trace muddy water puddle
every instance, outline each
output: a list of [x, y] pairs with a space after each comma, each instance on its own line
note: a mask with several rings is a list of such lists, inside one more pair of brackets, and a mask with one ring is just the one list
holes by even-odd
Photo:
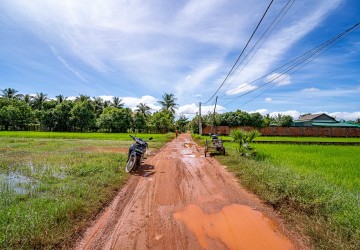
[[195, 144], [193, 143], [186, 142], [182, 144], [181, 154], [183, 157], [194, 158], [203, 158], [204, 156], [203, 154], [199, 153], [197, 148]]
[[30, 178], [17, 173], [11, 173], [7, 174], [0, 174], [0, 191], [3, 192], [9, 192], [17, 194], [27, 194], [36, 189], [37, 185], [37, 181]]
[[174, 213], [173, 215], [175, 219], [184, 223], [187, 227], [196, 237], [202, 247], [208, 249], [209, 246], [208, 239], [219, 240], [230, 249], [294, 249], [294, 247], [288, 239], [278, 233], [275, 224], [261, 213], [247, 206], [235, 204], [223, 207], [219, 212], [206, 214], [198, 205], [190, 204], [184, 210]]

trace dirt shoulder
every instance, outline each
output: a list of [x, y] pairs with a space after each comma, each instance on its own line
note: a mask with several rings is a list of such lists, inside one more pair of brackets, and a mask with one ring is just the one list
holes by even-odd
[[198, 147], [192, 140], [189, 134], [182, 134], [180, 137], [170, 142], [155, 155], [150, 156], [119, 193], [112, 202], [85, 233], [76, 245], [75, 249], [225, 249], [307, 249], [306, 244], [296, 235], [285, 227], [281, 219], [275, 211], [265, 205], [255, 196], [245, 191], [239, 184], [236, 178], [230, 173], [215, 158], [203, 157], [203, 149]]

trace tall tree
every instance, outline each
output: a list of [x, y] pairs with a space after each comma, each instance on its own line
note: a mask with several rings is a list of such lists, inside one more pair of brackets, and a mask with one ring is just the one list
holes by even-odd
[[96, 120], [95, 110], [94, 106], [90, 100], [86, 100], [88, 101], [79, 102], [81, 101], [77, 102], [76, 103], [73, 107], [70, 112], [70, 117], [71, 123], [75, 129], [77, 131], [84, 132], [82, 131], [87, 131], [94, 127], [96, 122], [95, 118]]
[[157, 102], [162, 105], [162, 109], [164, 110], [168, 110], [169, 111], [173, 114], [175, 114], [175, 109], [177, 109], [177, 105], [178, 106], [175, 101], [178, 99], [176, 98], [175, 98], [174, 94], [170, 93], [172, 94], [165, 93], [162, 97], [164, 99]]
[[77, 96], [75, 100], [77, 103], [78, 101], [82, 102], [87, 101], [91, 99], [90, 96], [85, 95], [83, 94], [79, 94], [78, 98]]
[[65, 100], [66, 100], [66, 96], [65, 98], [64, 96], [60, 94], [61, 95], [57, 95], [56, 98], [57, 103], [60, 104]]
[[141, 113], [145, 118], [150, 114], [150, 110], [151, 108], [145, 103], [139, 103], [141, 104], [137, 105], [137, 107], [136, 111]]
[[105, 104], [103, 99], [100, 97], [94, 97], [93, 100], [94, 107], [95, 109], [96, 117], [98, 118], [102, 113], [104, 109], [104, 104]]
[[25, 95], [23, 95], [20, 99], [29, 105], [31, 104], [33, 98], [34, 97], [28, 94]]
[[23, 95], [19, 94], [15, 94], [19, 92], [18, 91], [12, 88], [8, 88], [6, 89], [0, 91], [2, 91], [2, 95], [1, 96], [5, 98], [12, 99], [17, 99], [21, 97]]
[[38, 93], [37, 92], [33, 99], [32, 103], [32, 107], [35, 109], [41, 110], [43, 107], [43, 105], [47, 99], [47, 94], [45, 94], [42, 92]]
[[122, 108], [124, 107], [124, 103], [122, 103], [122, 99], [121, 99], [118, 97], [113, 97], [113, 102], [112, 100], [111, 106], [117, 108]]

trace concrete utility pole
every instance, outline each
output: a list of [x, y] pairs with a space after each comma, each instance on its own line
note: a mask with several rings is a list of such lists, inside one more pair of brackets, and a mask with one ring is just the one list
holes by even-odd
[[199, 134], [202, 135], [202, 128], [201, 113], [201, 102], [199, 102]]

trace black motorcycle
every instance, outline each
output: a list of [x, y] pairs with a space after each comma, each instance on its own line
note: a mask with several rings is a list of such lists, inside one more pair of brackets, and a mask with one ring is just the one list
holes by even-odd
[[[146, 141], [140, 138], [130, 135], [129, 136], [136, 142], [131, 145], [129, 149], [127, 162], [126, 167], [126, 172], [130, 172], [135, 170], [139, 167], [141, 163], [145, 153], [148, 147], [148, 145]], [[152, 137], [148, 139], [152, 141]]]

